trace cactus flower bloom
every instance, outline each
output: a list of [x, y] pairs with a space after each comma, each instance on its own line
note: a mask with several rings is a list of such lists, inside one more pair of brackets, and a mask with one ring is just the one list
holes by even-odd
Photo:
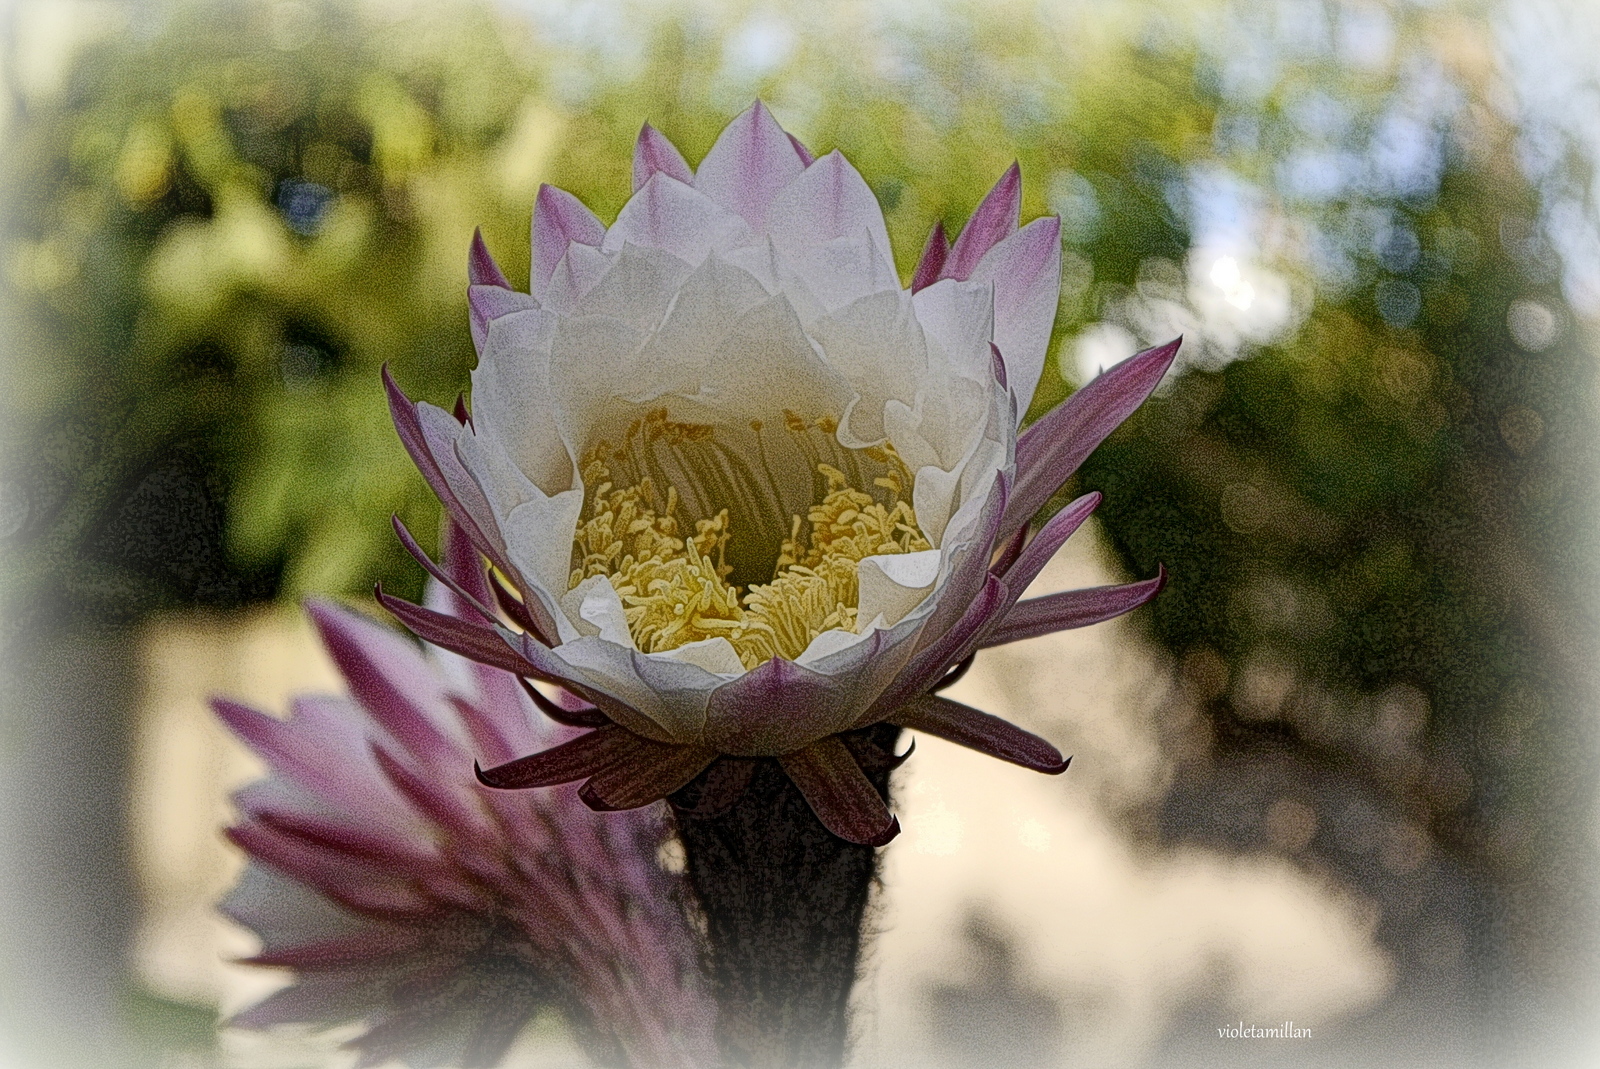
[[[502, 759], [567, 740], [574, 732], [545, 720], [516, 678], [495, 668], [430, 651], [353, 611], [314, 601], [308, 611], [351, 691], [348, 698], [300, 696], [285, 721], [223, 699], [213, 703], [223, 722], [267, 762], [270, 774], [235, 796], [242, 819], [227, 833], [251, 861], [223, 910], [263, 940], [254, 964], [293, 968], [297, 982], [234, 1018], [235, 1026], [262, 1028], [285, 1022], [366, 1023], [366, 1031], [350, 1042], [364, 1067], [399, 1059], [413, 1066], [497, 1064], [524, 1025], [546, 1006], [561, 1011], [598, 1064], [693, 1069], [711, 1062], [713, 1007], [697, 986], [694, 944], [671, 876], [656, 863], [666, 830], [660, 809], [600, 815], [586, 808], [570, 786], [512, 795], [483, 788], [470, 774], [474, 754]], [[471, 596], [489, 596], [476, 555], [458, 536], [449, 558], [451, 579]], [[452, 620], [465, 609], [456, 595], [439, 589], [432, 608]]]
[[758, 103], [730, 123], [695, 171], [664, 136], [645, 125], [635, 148], [632, 197], [608, 228], [569, 193], [543, 186], [533, 210], [531, 293], [513, 289], [478, 237], [469, 256], [471, 328], [479, 353], [470, 420], [409, 399], [387, 378], [399, 436], [445, 506], [494, 569], [496, 597], [468, 622], [387, 598], [383, 602], [420, 636], [462, 654], [563, 688], [587, 704], [569, 719], [594, 729], [566, 744], [485, 770], [483, 782], [513, 789], [584, 779], [583, 798], [598, 809], [635, 807], [673, 792], [721, 757], [776, 757], [830, 831], [856, 843], [885, 843], [899, 827], [840, 735], [888, 720], [1050, 774], [1067, 767], [1055, 747], [1009, 723], [931, 693], [946, 674], [982, 648], [1110, 618], [1152, 598], [1165, 579], [1019, 601], [1033, 577], [1100, 501], [1089, 493], [1032, 531], [1029, 523], [1093, 448], [1152, 392], [1177, 352], [1177, 342], [1131, 357], [1018, 434], [1043, 368], [1060, 288], [1060, 220], [1046, 216], [1019, 227], [1021, 178], [1014, 165], [981, 203], [953, 245], [936, 229], [907, 289], [900, 284], [880, 206], [863, 178], [837, 150], [817, 160]]

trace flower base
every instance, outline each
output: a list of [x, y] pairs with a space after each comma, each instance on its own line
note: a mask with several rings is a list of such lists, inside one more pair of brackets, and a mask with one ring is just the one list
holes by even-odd
[[[876, 850], [840, 839], [825, 828], [775, 759], [723, 759], [673, 797], [689, 880], [705, 922], [706, 971], [719, 1008], [716, 1037], [725, 1065], [739, 1069], [836, 1069], [844, 1063], [850, 991], [856, 977], [863, 917], [877, 868]], [[885, 799], [899, 727], [883, 724], [844, 737]]]

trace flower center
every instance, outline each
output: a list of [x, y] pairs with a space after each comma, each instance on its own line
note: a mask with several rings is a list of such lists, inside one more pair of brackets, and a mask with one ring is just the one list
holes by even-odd
[[793, 660], [823, 631], [858, 629], [858, 562], [871, 555], [916, 552], [932, 548], [919, 527], [910, 500], [912, 474], [890, 445], [852, 451], [837, 444], [837, 422], [826, 418], [809, 422], [785, 410], [785, 459], [802, 459], [814, 474], [806, 517], [792, 512], [783, 523], [785, 494], [773, 476], [774, 466], [759, 420], [751, 423], [755, 469], [709, 425], [672, 422], [660, 408], [629, 427], [619, 448], [601, 441], [583, 460], [584, 508], [575, 534], [571, 588], [594, 576], [606, 576], [620, 597], [633, 641], [643, 652], [662, 652], [714, 636], [727, 638], [747, 669], [778, 655]]

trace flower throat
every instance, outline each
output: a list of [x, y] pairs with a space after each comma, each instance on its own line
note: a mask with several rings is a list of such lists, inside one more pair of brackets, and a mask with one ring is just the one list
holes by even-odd
[[756, 468], [718, 438], [713, 426], [673, 421], [659, 408], [629, 426], [620, 447], [601, 441], [583, 457], [584, 508], [575, 534], [570, 588], [594, 576], [606, 576], [619, 596], [632, 637], [641, 652], [663, 652], [713, 637], [727, 638], [747, 670], [775, 656], [793, 660], [823, 631], [858, 629], [858, 562], [871, 555], [914, 552], [933, 548], [920, 530], [910, 500], [912, 474], [890, 445], [848, 450], [837, 443], [837, 422], [825, 417], [809, 422], [791, 411], [783, 412], [787, 443], [812, 471], [811, 504], [804, 518], [784, 506], [759, 420], [752, 422]]

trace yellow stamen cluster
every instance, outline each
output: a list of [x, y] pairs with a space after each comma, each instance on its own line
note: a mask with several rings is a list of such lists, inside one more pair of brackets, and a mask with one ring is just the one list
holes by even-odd
[[668, 485], [664, 499], [648, 475], [632, 486], [616, 487], [602, 446], [589, 456], [582, 473], [586, 494], [584, 514], [576, 532], [571, 587], [597, 575], [607, 576], [620, 597], [633, 640], [643, 652], [662, 652], [706, 638], [726, 637], [747, 669], [775, 656], [797, 658], [816, 636], [829, 629], [857, 630], [858, 562], [870, 555], [913, 552], [932, 548], [918, 527], [914, 510], [902, 496], [912, 478], [891, 448], [862, 451], [888, 472], [872, 482], [888, 499], [887, 504], [852, 485], [843, 470], [821, 462], [815, 467], [828, 486], [822, 501], [810, 508], [805, 524], [795, 515], [769, 583], [752, 584], [744, 594], [727, 580], [732, 568], [723, 560], [731, 531], [729, 510], [696, 522], [696, 533], [687, 540], [680, 535], [678, 490]]

